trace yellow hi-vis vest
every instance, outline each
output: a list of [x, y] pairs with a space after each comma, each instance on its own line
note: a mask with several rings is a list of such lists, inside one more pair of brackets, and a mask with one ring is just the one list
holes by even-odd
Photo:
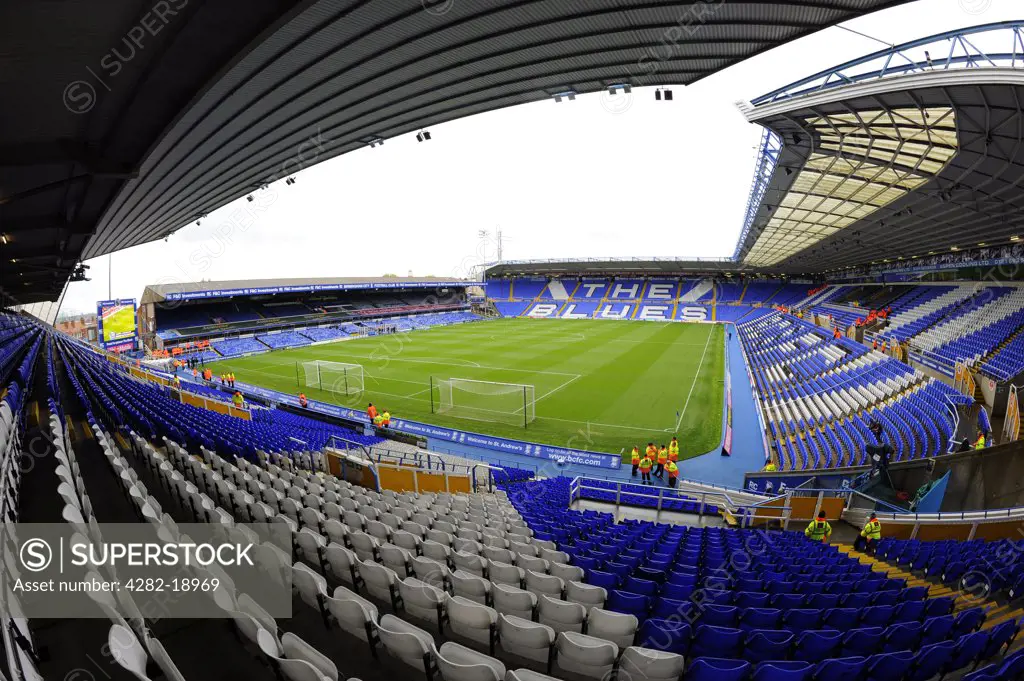
[[814, 520], [809, 524], [805, 530], [805, 536], [806, 536], [815, 541], [820, 541], [825, 537], [831, 534], [831, 525], [826, 521], [820, 521]]
[[975, 450], [980, 450], [985, 448], [986, 444], [984, 436], [980, 436], [977, 440], [975, 444]]
[[642, 472], [646, 472], [650, 471], [653, 465], [651, 459], [645, 456], [639, 463], [639, 467]]
[[861, 536], [873, 540], [878, 540], [881, 536], [881, 529], [880, 522], [877, 520], [869, 520], [865, 525], [861, 533]]
[[633, 448], [631, 455], [631, 465], [638, 465], [640, 461], [640, 456], [638, 448]]
[[664, 464], [668, 461], [668, 456], [667, 449], [663, 448], [659, 450], [657, 456], [657, 460], [659, 464]]

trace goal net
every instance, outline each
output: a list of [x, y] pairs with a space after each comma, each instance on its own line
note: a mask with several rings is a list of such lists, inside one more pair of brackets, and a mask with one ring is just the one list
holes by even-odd
[[364, 389], [364, 375], [363, 366], [357, 364], [316, 360], [297, 363], [297, 376], [299, 385], [309, 388], [315, 388], [322, 391], [337, 394], [347, 395], [360, 394]]
[[439, 412], [462, 418], [524, 426], [535, 420], [535, 389], [533, 385], [484, 381], [459, 378], [450, 378], [437, 381], [439, 389]]

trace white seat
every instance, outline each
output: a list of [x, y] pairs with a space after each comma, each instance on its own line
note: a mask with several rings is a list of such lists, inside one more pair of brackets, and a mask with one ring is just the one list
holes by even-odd
[[259, 631], [260, 648], [270, 658], [285, 677], [291, 681], [338, 681], [338, 670], [331, 660], [291, 632], [284, 634], [279, 643], [264, 630]]
[[336, 543], [331, 543], [324, 549], [324, 556], [327, 570], [337, 579], [354, 585], [358, 582], [358, 558], [354, 552]]
[[514, 670], [508, 670], [505, 677], [505, 681], [559, 681], [553, 677], [525, 668]]
[[551, 662], [556, 633], [551, 627], [522, 618], [501, 614], [499, 618], [498, 631], [502, 649], [514, 655], [547, 665]]
[[588, 609], [595, 607], [602, 609], [607, 599], [607, 592], [605, 588], [578, 582], [566, 582], [565, 600], [581, 604]]
[[581, 676], [596, 679], [603, 679], [611, 672], [618, 655], [618, 646], [610, 641], [572, 632], [561, 632], [556, 639], [557, 659], [558, 667], [563, 670]]
[[411, 562], [414, 554], [407, 550], [392, 544], [384, 544], [379, 549], [379, 554], [381, 559], [381, 563], [395, 571], [400, 578], [408, 576], [411, 566]]
[[415, 555], [418, 551], [421, 543], [421, 539], [418, 535], [402, 530], [397, 530], [392, 533], [392, 543], [411, 552]]
[[498, 613], [514, 616], [531, 621], [538, 602], [538, 598], [534, 593], [515, 587], [504, 584], [492, 583], [491, 596], [493, 606]]
[[488, 566], [488, 575], [491, 581], [495, 583], [502, 583], [517, 587], [521, 587], [525, 576], [525, 572], [522, 568], [506, 563], [490, 560]]
[[553, 628], [557, 633], [566, 632], [582, 633], [587, 617], [587, 610], [583, 605], [576, 603], [561, 600], [542, 594], [538, 599], [538, 621]]
[[330, 616], [339, 626], [342, 630], [370, 644], [373, 651], [376, 634], [375, 626], [379, 618], [378, 608], [369, 601], [340, 585], [333, 591], [333, 596], [325, 598], [327, 609]]
[[634, 681], [674, 681], [682, 676], [684, 668], [684, 657], [674, 653], [634, 646], [630, 646], [625, 649], [619, 662], [619, 671], [624, 674], [624, 678]]
[[323, 599], [327, 594], [327, 583], [325, 578], [304, 564], [296, 563], [292, 568], [293, 589], [299, 594], [302, 601], [319, 612], [322, 616], [326, 618]]
[[452, 552], [451, 557], [452, 562], [456, 570], [460, 570], [474, 574], [482, 577], [486, 574], [487, 560], [479, 555], [456, 550]]
[[486, 605], [490, 599], [490, 583], [481, 577], [459, 570], [457, 570], [450, 575], [450, 580], [453, 592], [456, 596], [460, 596], [481, 604]]
[[317, 533], [307, 526], [295, 535], [298, 557], [305, 561], [317, 566], [319, 569], [323, 569], [323, 551], [327, 544], [327, 540], [321, 535]]
[[569, 561], [569, 555], [562, 551], [544, 548], [541, 548], [539, 558], [547, 560], [551, 563], [558, 563], [567, 564]]
[[532, 570], [539, 573], [546, 573], [549, 568], [549, 564], [547, 560], [528, 555], [516, 554], [515, 564], [527, 570]]
[[638, 620], [634, 615], [615, 612], [598, 608], [594, 608], [589, 611], [587, 629], [588, 635], [614, 642], [622, 649], [632, 645], [638, 625]]
[[436, 560], [422, 556], [417, 556], [412, 559], [412, 568], [414, 574], [417, 579], [442, 590], [447, 588], [447, 584], [450, 578], [451, 572], [446, 564]]
[[564, 588], [564, 581], [559, 577], [548, 575], [531, 570], [526, 570], [525, 579], [525, 588], [530, 591], [539, 595], [549, 595], [557, 598], [561, 598]]
[[367, 561], [376, 560], [378, 556], [378, 550], [380, 543], [376, 538], [362, 531], [351, 531], [348, 536], [353, 549], [360, 560]]
[[549, 574], [560, 578], [567, 582], [580, 582], [584, 577], [584, 571], [581, 567], [553, 562], [549, 564]]
[[398, 587], [406, 613], [415, 618], [431, 622], [437, 626], [439, 630], [442, 626], [442, 618], [445, 599], [445, 591], [413, 577], [399, 580]]
[[429, 633], [390, 614], [384, 614], [377, 626], [378, 632], [381, 642], [391, 655], [405, 663], [429, 676], [435, 664], [433, 638]]
[[142, 681], [149, 681], [146, 671], [149, 656], [131, 629], [120, 624], [113, 624], [108, 633], [108, 644], [111, 656], [118, 665]]
[[451, 553], [450, 548], [446, 545], [428, 539], [422, 542], [420, 548], [423, 556], [435, 560], [448, 563]]
[[489, 656], [453, 642], [445, 642], [436, 653], [438, 669], [445, 681], [503, 681], [506, 674], [506, 668], [500, 661]]
[[492, 654], [497, 628], [497, 614], [495, 610], [489, 607], [459, 596], [445, 595], [445, 604], [450, 628], [455, 634], [482, 644], [488, 645]]
[[398, 576], [394, 571], [383, 565], [370, 561], [358, 561], [358, 570], [369, 595], [389, 603], [394, 607], [396, 603], [397, 587]]

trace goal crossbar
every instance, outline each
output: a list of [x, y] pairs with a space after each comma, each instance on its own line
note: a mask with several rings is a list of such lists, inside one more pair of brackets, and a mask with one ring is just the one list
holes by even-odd
[[[511, 383], [452, 377], [435, 381], [438, 388], [438, 413], [444, 413], [461, 418], [526, 426], [536, 418], [535, 407], [535, 386], [529, 384]], [[431, 394], [432, 398], [435, 379], [431, 378]]]

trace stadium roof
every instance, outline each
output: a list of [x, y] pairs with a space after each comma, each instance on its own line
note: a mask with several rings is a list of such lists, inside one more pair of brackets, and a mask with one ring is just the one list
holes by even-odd
[[609, 258], [560, 259], [505, 261], [489, 265], [486, 270], [486, 278], [516, 276], [559, 276], [612, 275], [620, 274], [645, 277], [664, 276], [680, 276], [688, 274], [740, 272], [743, 268], [730, 258], [681, 259], [660, 257], [644, 258]]
[[[1017, 241], [1024, 227], [1024, 22], [1006, 22], [941, 34], [884, 50], [824, 72], [767, 95], [742, 108], [748, 119], [767, 127], [748, 211], [748, 222], [737, 249], [737, 259], [749, 267], [787, 272], [821, 272], [898, 259], [909, 260], [948, 251]], [[994, 42], [1006, 49], [983, 51], [976, 46], [984, 39]]]
[[160, 238], [261, 186], [307, 166], [387, 138], [482, 111], [569, 94], [602, 91], [615, 84], [654, 85], [691, 83], [748, 57], [827, 26], [908, 0], [810, 0], [682, 3], [672, 0], [458, 2], [453, 0], [303, 0], [218, 0], [214, 2], [106, 0], [100, 3], [20, 3], [0, 20], [0, 40], [7, 50], [0, 86], [17, 97], [0, 108], [0, 230], [7, 238], [0, 285], [19, 302], [56, 299], [77, 261]]
[[[326, 278], [291, 278], [211, 281], [181, 283], [177, 282], [146, 285], [140, 304], [163, 302], [169, 297], [178, 297], [183, 295], [206, 292], [251, 291], [248, 295], [259, 295], [259, 291], [265, 289], [281, 289], [283, 293], [298, 292], [316, 287], [359, 286], [387, 285], [391, 287], [398, 287], [402, 285], [451, 284], [458, 279], [447, 277], [330, 277]], [[477, 282], [464, 282], [470, 285]]]

